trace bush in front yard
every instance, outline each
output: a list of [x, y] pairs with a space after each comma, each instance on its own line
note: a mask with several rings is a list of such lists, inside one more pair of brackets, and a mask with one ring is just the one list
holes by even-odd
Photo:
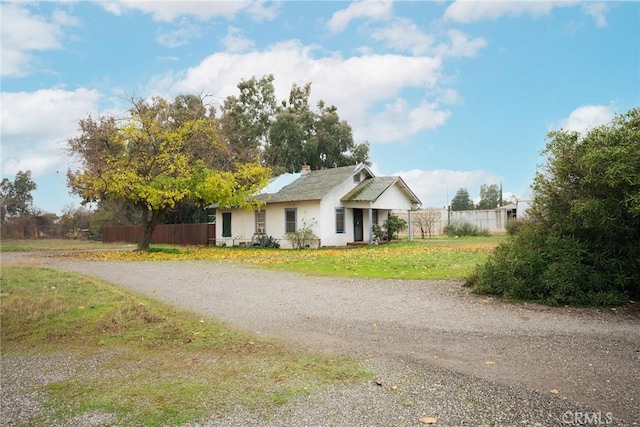
[[628, 296], [614, 283], [624, 283], [626, 276], [596, 266], [595, 261], [583, 242], [534, 227], [525, 227], [517, 235], [510, 237], [498, 246], [483, 265], [477, 267], [472, 276], [467, 279], [467, 284], [473, 287], [474, 293], [498, 295], [508, 299], [534, 301], [552, 305], [618, 305], [628, 301]]
[[477, 292], [495, 294], [510, 298], [533, 300], [553, 304], [594, 305], [612, 305], [640, 297], [640, 151], [637, 146], [640, 139], [640, 108], [635, 108], [625, 114], [616, 116], [609, 124], [592, 129], [585, 134], [564, 130], [549, 132], [547, 145], [543, 153], [547, 158], [547, 162], [536, 175], [533, 186], [534, 197], [528, 213], [533, 221], [507, 238], [468, 281]]
[[390, 241], [398, 238], [399, 232], [407, 229], [408, 225], [406, 221], [393, 214], [390, 214], [383, 224], [381, 228], [377, 229], [374, 228], [374, 235], [378, 238], [382, 237], [381, 240], [386, 240]]

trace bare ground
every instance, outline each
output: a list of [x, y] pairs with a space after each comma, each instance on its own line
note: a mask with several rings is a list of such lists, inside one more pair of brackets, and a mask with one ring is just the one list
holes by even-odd
[[[246, 266], [199, 261], [161, 262], [98, 262], [62, 260], [25, 255], [3, 254], [2, 264], [40, 264], [100, 278], [137, 293], [162, 300], [265, 336], [280, 337], [317, 350], [358, 355], [376, 375], [379, 385], [373, 382], [344, 389], [329, 389], [281, 407], [274, 415], [239, 413], [228, 419], [211, 419], [206, 425], [420, 425], [419, 418], [435, 417], [440, 425], [640, 425], [640, 316], [634, 306], [617, 309], [552, 308], [529, 304], [515, 304], [471, 294], [457, 282], [355, 279], [318, 277], [285, 272], [253, 269]], [[12, 368], [3, 361], [3, 371]]]

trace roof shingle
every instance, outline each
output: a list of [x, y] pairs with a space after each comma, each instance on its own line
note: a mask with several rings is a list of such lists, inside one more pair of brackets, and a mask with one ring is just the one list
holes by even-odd
[[395, 184], [398, 178], [390, 176], [391, 177], [376, 177], [368, 179], [362, 182], [342, 198], [341, 201], [346, 202], [374, 202], [390, 187]]
[[267, 193], [256, 195], [254, 198], [270, 203], [312, 200], [320, 200], [335, 187], [351, 177], [361, 165], [351, 165], [342, 167], [311, 171], [285, 186], [275, 193], [267, 194]]

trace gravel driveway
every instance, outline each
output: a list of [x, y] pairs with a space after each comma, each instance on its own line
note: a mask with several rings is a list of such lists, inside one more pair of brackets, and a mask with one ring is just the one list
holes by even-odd
[[[552, 308], [535, 305], [513, 304], [470, 294], [459, 282], [442, 281], [377, 280], [317, 277], [285, 272], [253, 269], [243, 265], [197, 261], [163, 262], [98, 262], [61, 260], [50, 258], [37, 261], [53, 267], [97, 277], [146, 296], [153, 297], [224, 321], [265, 336], [281, 337], [318, 350], [358, 355], [375, 374], [380, 386], [373, 381], [346, 388], [326, 389], [281, 407], [269, 421], [260, 414], [238, 412], [233, 418], [209, 421], [207, 425], [377, 426], [420, 425], [423, 417], [438, 418], [437, 426], [486, 425], [640, 425], [640, 317], [637, 310]], [[35, 259], [4, 256], [3, 262], [34, 263]]]

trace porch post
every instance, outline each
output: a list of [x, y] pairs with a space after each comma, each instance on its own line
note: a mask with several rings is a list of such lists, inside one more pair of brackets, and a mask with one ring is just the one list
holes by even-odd
[[369, 231], [369, 237], [368, 241], [370, 245], [373, 243], [373, 213], [372, 215], [373, 209], [370, 203], [369, 211], [368, 211]]

